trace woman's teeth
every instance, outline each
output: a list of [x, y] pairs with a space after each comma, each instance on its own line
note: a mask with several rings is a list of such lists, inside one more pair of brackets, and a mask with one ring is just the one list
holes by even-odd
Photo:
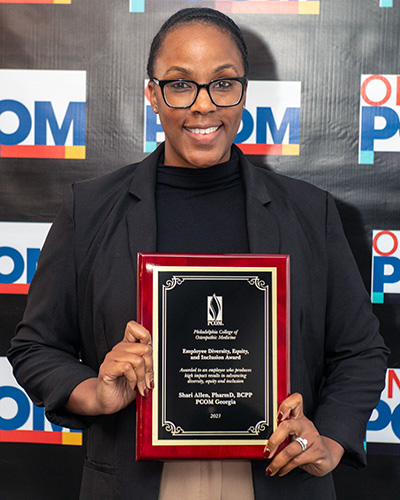
[[209, 134], [218, 130], [219, 127], [210, 127], [210, 128], [203, 129], [205, 128], [197, 128], [191, 129], [193, 128], [187, 128], [188, 131], [195, 134], [203, 134], [201, 135]]

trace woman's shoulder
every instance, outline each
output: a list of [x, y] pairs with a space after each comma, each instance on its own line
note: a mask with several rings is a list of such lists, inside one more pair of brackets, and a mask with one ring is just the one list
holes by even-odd
[[285, 192], [289, 193], [297, 198], [309, 197], [310, 195], [315, 196], [320, 196], [325, 197], [327, 193], [325, 190], [308, 181], [290, 176], [263, 168], [256, 167], [257, 171], [264, 177], [266, 183], [271, 191]]
[[327, 191], [307, 181], [288, 176], [281, 173], [275, 172], [267, 168], [255, 166], [251, 162], [247, 161], [248, 170], [247, 174], [248, 178], [248, 187], [254, 192], [260, 193], [264, 190], [263, 199], [274, 202], [278, 205], [295, 205], [301, 207], [316, 207], [325, 205], [330, 195]]
[[75, 229], [75, 233], [84, 239], [90, 238], [92, 234], [96, 234], [106, 224], [115, 224], [123, 218], [135, 205], [142, 198], [154, 195], [154, 181], [158, 157], [153, 154], [141, 161], [130, 164], [99, 177], [74, 183], [64, 197], [64, 208]]
[[138, 166], [140, 163], [133, 163], [117, 169], [113, 171], [97, 177], [73, 183], [72, 187], [75, 197], [84, 197], [82, 198], [91, 197], [99, 200], [102, 198], [106, 197], [112, 193], [129, 189], [129, 182]]
[[289, 176], [272, 170], [268, 167], [262, 167], [254, 165], [249, 158], [244, 156], [240, 151], [239, 154], [247, 171], [247, 179], [254, 189], [266, 189], [272, 199], [276, 199], [282, 198], [299, 201], [312, 199], [325, 200], [328, 193], [323, 189], [315, 185], [309, 181]]
[[74, 183], [72, 188], [75, 206], [104, 207], [117, 201], [121, 201], [131, 195], [146, 189], [154, 181], [156, 168], [160, 152], [160, 147], [155, 152], [138, 162], [127, 165], [104, 175], [95, 178]]

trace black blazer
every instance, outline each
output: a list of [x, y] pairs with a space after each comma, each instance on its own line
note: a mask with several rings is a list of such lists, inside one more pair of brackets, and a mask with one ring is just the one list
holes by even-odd
[[[16, 376], [36, 404], [45, 405], [48, 418], [58, 425], [81, 428], [87, 427], [87, 456], [84, 469], [81, 498], [157, 500], [162, 464], [157, 462], [135, 462], [135, 403], [117, 414], [89, 419], [68, 413], [63, 407], [73, 388], [86, 378], [96, 376], [106, 353], [122, 339], [126, 323], [136, 317], [136, 266], [137, 252], [156, 252], [156, 224], [155, 191], [157, 165], [163, 150], [163, 145], [142, 162], [128, 166], [95, 180], [75, 184], [54, 223], [40, 257], [38, 268], [31, 285], [26, 312], [17, 330], [9, 355]], [[345, 238], [333, 198], [327, 193], [304, 182], [287, 178], [255, 167], [238, 150], [245, 189], [247, 223], [250, 251], [254, 253], [290, 253], [291, 265], [291, 389], [303, 395], [306, 415], [313, 421], [320, 433], [341, 443], [346, 451], [343, 461], [357, 465], [366, 463], [363, 445], [366, 423], [383, 387], [387, 350], [378, 332], [378, 323], [371, 311], [370, 301]], [[253, 474], [256, 499], [322, 499], [335, 498], [331, 475], [316, 478], [298, 469], [283, 478], [267, 478], [264, 474], [267, 462], [253, 462]]]

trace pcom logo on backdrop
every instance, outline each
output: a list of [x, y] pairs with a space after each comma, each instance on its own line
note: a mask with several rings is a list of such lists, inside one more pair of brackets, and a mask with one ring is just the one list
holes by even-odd
[[19, 386], [12, 374], [12, 368], [8, 361], [5, 357], [0, 357], [0, 442], [38, 443], [68, 445], [82, 445], [82, 435], [81, 431], [69, 430], [51, 423], [45, 418], [44, 408], [37, 407], [31, 401], [24, 390]]
[[0, 70], [0, 157], [55, 158], [81, 159], [85, 158], [86, 113], [86, 71], [20, 70]]
[[374, 164], [374, 152], [400, 152], [400, 75], [362, 75], [361, 79], [360, 114], [359, 161], [360, 164]]
[[38, 258], [51, 224], [47, 223], [18, 223], [0, 222], [0, 293], [5, 294], [28, 294], [29, 285], [36, 270]]
[[[301, 82], [261, 81], [250, 81], [248, 88], [246, 107], [243, 111], [242, 122], [236, 137], [235, 142], [245, 154], [270, 155], [300, 155], [300, 116]], [[146, 80], [144, 110], [144, 152], [152, 152], [165, 137], [158, 115], [153, 112], [150, 104]]]
[[367, 426], [367, 442], [384, 443], [393, 443], [400, 444], [400, 369], [388, 369], [386, 373], [386, 382], [385, 387], [381, 394], [379, 405], [373, 411]]
[[400, 303], [400, 249], [399, 245], [400, 237], [400, 231], [373, 230], [372, 255], [372, 274], [371, 297], [373, 303], [382, 303], [386, 302], [395, 303]]
[[393, 7], [393, 0], [379, 0], [379, 3], [380, 7]]
[[[320, 1], [312, 0], [213, 0], [207, 1], [207, 6], [214, 8], [228, 14], [236, 13], [257, 14], [320, 14]], [[145, 12], [146, 7], [158, 3], [158, 11], [160, 12], [160, 0], [130, 0], [130, 12]], [[186, 0], [186, 4], [195, 4], [200, 0]], [[203, 0], [201, 7], [206, 3]]]

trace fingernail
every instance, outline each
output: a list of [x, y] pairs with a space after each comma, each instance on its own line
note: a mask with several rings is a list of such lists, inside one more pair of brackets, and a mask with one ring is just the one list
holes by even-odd
[[277, 419], [279, 423], [282, 419], [283, 417], [283, 413], [281, 410], [278, 414]]
[[267, 448], [265, 449], [263, 454], [265, 459], [268, 459], [270, 455], [271, 451]]
[[150, 388], [153, 389], [154, 389], [154, 379], [151, 379], [150, 382]]
[[267, 477], [268, 476], [271, 476], [272, 472], [273, 471], [269, 468], [267, 468], [265, 473]]
[[149, 395], [149, 390], [146, 386], [143, 391], [144, 395], [145, 398], [146, 396], [146, 399]]

